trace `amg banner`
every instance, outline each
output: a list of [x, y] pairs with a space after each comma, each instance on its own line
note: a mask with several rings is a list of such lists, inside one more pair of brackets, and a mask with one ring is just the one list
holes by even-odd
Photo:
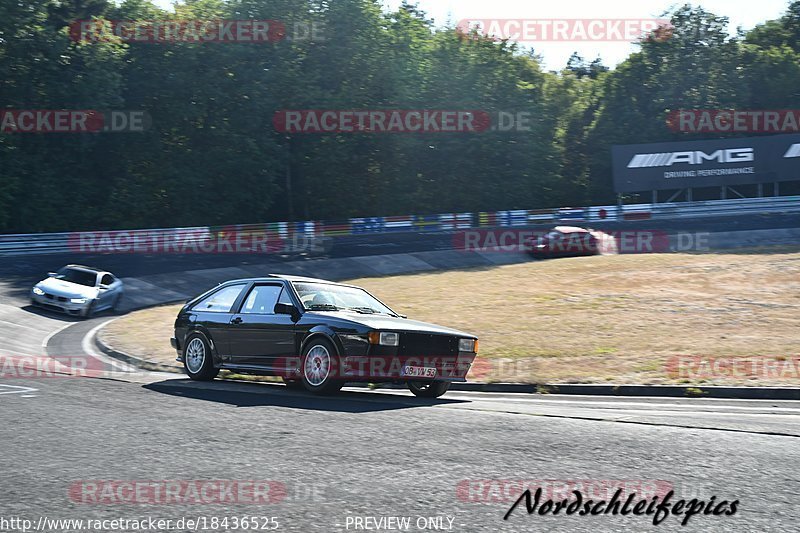
[[731, 185], [737, 185], [800, 180], [800, 134], [759, 137], [612, 146], [612, 154], [615, 189], [618, 193]]

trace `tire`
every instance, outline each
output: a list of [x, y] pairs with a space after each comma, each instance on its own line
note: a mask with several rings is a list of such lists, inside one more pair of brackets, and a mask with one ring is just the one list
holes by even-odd
[[423, 398], [437, 398], [446, 393], [450, 386], [450, 382], [422, 382], [412, 381], [407, 384], [409, 389], [415, 396]]
[[334, 377], [339, 370], [339, 359], [335, 348], [331, 342], [321, 337], [316, 337], [311, 340], [304, 349], [301, 360], [301, 381], [306, 390], [315, 394], [327, 395], [338, 392], [342, 387], [344, 382]]
[[90, 318], [94, 315], [95, 302], [93, 299], [89, 304], [80, 315], [84, 318]]
[[110, 308], [111, 311], [116, 313], [118, 309], [119, 304], [122, 299], [123, 295], [122, 294], [118, 294], [115, 298]]
[[218, 375], [219, 369], [214, 367], [213, 360], [210, 347], [204, 336], [197, 333], [193, 333], [186, 338], [185, 347], [183, 354], [183, 362], [185, 370], [190, 379], [198, 381], [211, 381]]
[[303, 382], [299, 379], [290, 379], [282, 376], [282, 379], [287, 388], [292, 390], [303, 389], [304, 387]]

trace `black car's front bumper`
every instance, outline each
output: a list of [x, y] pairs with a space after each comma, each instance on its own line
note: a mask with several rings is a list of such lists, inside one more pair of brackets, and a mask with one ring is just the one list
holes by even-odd
[[[350, 356], [344, 358], [341, 370], [343, 377], [349, 381], [437, 381], [464, 382], [475, 358], [476, 354], [472, 353], [463, 353], [456, 356], [443, 357], [427, 356], [414, 357], [410, 356]], [[435, 377], [413, 376], [403, 375], [402, 369], [407, 366], [435, 369]]]

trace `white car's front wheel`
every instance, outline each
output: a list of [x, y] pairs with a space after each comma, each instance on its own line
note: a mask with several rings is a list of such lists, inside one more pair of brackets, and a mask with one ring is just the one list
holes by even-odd
[[95, 304], [95, 300], [90, 300], [84, 308], [81, 314], [82, 317], [86, 318], [90, 318], [94, 313]]

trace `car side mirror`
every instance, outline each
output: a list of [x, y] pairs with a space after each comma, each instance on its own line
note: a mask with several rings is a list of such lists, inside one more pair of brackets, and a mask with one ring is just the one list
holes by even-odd
[[279, 303], [275, 303], [274, 312], [276, 314], [290, 315], [294, 321], [299, 317], [299, 313], [297, 309], [293, 304]]

